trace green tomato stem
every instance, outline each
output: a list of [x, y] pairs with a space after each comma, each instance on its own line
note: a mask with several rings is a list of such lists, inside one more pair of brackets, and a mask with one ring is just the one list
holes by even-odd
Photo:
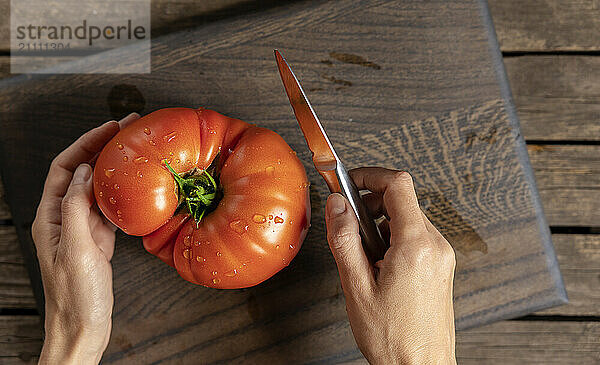
[[217, 184], [213, 177], [206, 170], [202, 170], [201, 174], [185, 178], [180, 175], [171, 167], [165, 158], [164, 162], [167, 168], [171, 173], [178, 186], [180, 204], [185, 203], [191, 216], [193, 217], [197, 225], [207, 212], [212, 207], [217, 195]]

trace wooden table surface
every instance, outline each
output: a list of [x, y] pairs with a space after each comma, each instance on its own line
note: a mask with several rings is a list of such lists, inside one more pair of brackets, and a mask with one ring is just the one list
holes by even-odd
[[[594, 363], [600, 360], [598, 315], [600, 300], [598, 294], [600, 251], [598, 231], [600, 169], [598, 145], [600, 128], [597, 120], [598, 84], [594, 74], [597, 69], [595, 56], [580, 51], [597, 51], [600, 45], [594, 44], [581, 28], [593, 31], [597, 24], [572, 14], [595, 12], [593, 5], [568, 5], [550, 1], [529, 3], [498, 1], [490, 4], [500, 42], [505, 53], [505, 61], [537, 180], [570, 299], [570, 304], [512, 321], [506, 321], [459, 333], [457, 349], [459, 360], [464, 363], [525, 363], [536, 362], [551, 363]], [[0, 296], [0, 335], [0, 354], [7, 363], [35, 360], [41, 343], [39, 320], [25, 269], [17, 247], [15, 233], [7, 207], [3, 204], [0, 208]], [[155, 2], [153, 6], [155, 17], [153, 24], [159, 33], [221, 17], [228, 12], [245, 12], [249, 7], [274, 5], [268, 2], [261, 3], [232, 1], [224, 5], [207, 3], [203, 9], [184, 1]], [[0, 58], [0, 70], [7, 74], [7, 57]], [[185, 13], [185, 21], [173, 22]]]

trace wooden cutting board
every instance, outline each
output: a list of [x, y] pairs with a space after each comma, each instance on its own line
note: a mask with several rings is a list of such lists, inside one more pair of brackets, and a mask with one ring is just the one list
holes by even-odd
[[[312, 228], [300, 252], [289, 267], [259, 286], [242, 290], [214, 290], [186, 283], [169, 267], [144, 251], [140, 239], [119, 234], [113, 263], [115, 296], [113, 333], [104, 363], [291, 363], [295, 362], [326, 363], [361, 359], [348, 324], [337, 272], [326, 242], [323, 214], [327, 188], [315, 170], [282, 86], [271, 51], [281, 49], [303, 83], [335, 147], [349, 168], [371, 164], [408, 170], [414, 175], [422, 208], [453, 245], [457, 254], [455, 301], [457, 328], [464, 328], [519, 315], [566, 302], [566, 296], [518, 124], [493, 29], [485, 1], [369, 1], [299, 2], [153, 39], [151, 75], [80, 75], [20, 76], [0, 82], [1, 134], [0, 164], [8, 198], [39, 300], [42, 293], [29, 229], [51, 159], [85, 131], [110, 118], [118, 118], [133, 110], [145, 113], [167, 106], [204, 106], [275, 130], [285, 138], [304, 162], [311, 182]], [[108, 63], [115, 67], [135, 60], [120, 51], [89, 57], [86, 68]]]

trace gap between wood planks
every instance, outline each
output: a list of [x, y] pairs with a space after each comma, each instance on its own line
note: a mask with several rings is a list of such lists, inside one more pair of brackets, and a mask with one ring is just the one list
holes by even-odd
[[583, 50], [566, 50], [562, 51], [505, 51], [501, 52], [504, 59], [505, 58], [517, 57], [528, 56], [566, 56], [596, 56], [600, 55], [600, 50], [591, 50], [587, 51]]

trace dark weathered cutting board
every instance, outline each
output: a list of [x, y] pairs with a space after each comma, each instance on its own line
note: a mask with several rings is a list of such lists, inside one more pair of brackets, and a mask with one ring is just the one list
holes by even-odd
[[[211, 362], [283, 363], [288, 362], [328, 363], [360, 358], [348, 324], [336, 269], [325, 240], [323, 208], [327, 188], [310, 164], [310, 158], [279, 79], [272, 53], [273, 48], [281, 49], [301, 79], [336, 148], [348, 166], [379, 165], [410, 170], [414, 175], [423, 209], [454, 245], [458, 262], [455, 291], [455, 306], [458, 329], [519, 315], [567, 301], [516, 117], [490, 19], [484, 1], [368, 1], [303, 2], [154, 39], [151, 75], [61, 75], [37, 77], [21, 76], [0, 83], [2, 129], [0, 163], [8, 198], [23, 247], [31, 264], [34, 285], [41, 296], [29, 230], [50, 160], [85, 130], [132, 110], [147, 112], [166, 106], [203, 106], [277, 130], [300, 154], [310, 176], [313, 213], [312, 228], [298, 256], [289, 267], [260, 286], [243, 290], [213, 290], [186, 283], [169, 267], [145, 252], [139, 239], [119, 235], [113, 264], [116, 296], [112, 339], [104, 363]], [[130, 60], [118, 52], [89, 59], [91, 71], [99, 62], [118, 65]]]

